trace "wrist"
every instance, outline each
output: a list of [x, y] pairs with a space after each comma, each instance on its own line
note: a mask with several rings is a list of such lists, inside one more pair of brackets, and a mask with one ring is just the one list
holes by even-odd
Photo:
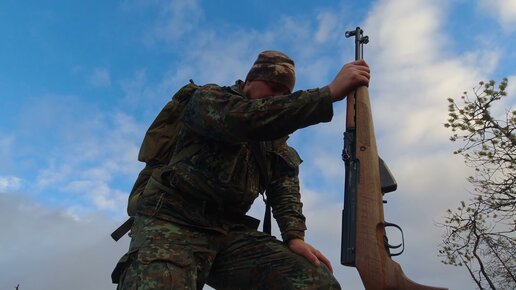
[[291, 230], [282, 234], [282, 239], [285, 244], [289, 244], [290, 241], [296, 239], [304, 241], [304, 231]]
[[332, 82], [327, 86], [328, 88], [329, 94], [332, 101], [332, 102], [336, 102], [341, 100], [345, 98], [345, 96], [342, 96], [337, 93], [337, 88], [336, 88], [334, 83]]
[[294, 244], [302, 242], [304, 242], [304, 240], [298, 238], [295, 238], [288, 240], [286, 243], [288, 247], [290, 247]]

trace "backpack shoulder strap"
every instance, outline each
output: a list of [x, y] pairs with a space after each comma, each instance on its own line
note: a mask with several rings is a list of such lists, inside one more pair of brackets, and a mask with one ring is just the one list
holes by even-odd
[[268, 234], [271, 234], [271, 207], [265, 195], [265, 193], [270, 184], [270, 181], [268, 173], [264, 149], [262, 143], [255, 141], [250, 141], [249, 144], [255, 158], [259, 167], [261, 175], [265, 183], [266, 188], [265, 192], [261, 193], [266, 206], [264, 218], [263, 231]]

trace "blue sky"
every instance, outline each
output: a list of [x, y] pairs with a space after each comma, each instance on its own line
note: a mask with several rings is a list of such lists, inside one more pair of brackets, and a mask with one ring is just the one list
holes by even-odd
[[[266, 49], [283, 50], [297, 62], [297, 90], [327, 85], [343, 64], [353, 59], [353, 41], [344, 38], [344, 32], [360, 25], [372, 39], [365, 49], [365, 57], [372, 69], [371, 94], [379, 151], [397, 178], [400, 189], [390, 195], [385, 210], [386, 219], [401, 225], [405, 229], [406, 253], [398, 259], [408, 277], [419, 282], [464, 290], [474, 288], [465, 270], [442, 265], [436, 253], [442, 230], [436, 226], [448, 210], [467, 197], [467, 169], [460, 158], [452, 155], [455, 145], [448, 142], [449, 132], [441, 125], [446, 121], [447, 97], [457, 97], [483, 80], [509, 78], [509, 97], [496, 110], [515, 107], [516, 77], [516, 0], [483, 0], [275, 1], [187, 1], [142, 0], [108, 1], [4, 1], [0, 3], [0, 92], [0, 216], [7, 222], [0, 240], [0, 288], [10, 288], [21, 282], [21, 289], [70, 289], [73, 282], [73, 289], [114, 289], [109, 280], [110, 269], [127, 248], [128, 238], [116, 243], [109, 240], [109, 233], [124, 219], [127, 194], [142, 165], [136, 159], [143, 134], [156, 114], [178, 88], [190, 79], [200, 83], [230, 84], [243, 77], [259, 52]], [[302, 193], [308, 222], [307, 240], [331, 258], [338, 279], [345, 289], [362, 289], [356, 270], [338, 265], [344, 168], [340, 158], [345, 105], [343, 101], [335, 105], [334, 121], [301, 130], [291, 135], [290, 144], [297, 148], [304, 161], [301, 168]], [[262, 206], [259, 201], [250, 214], [262, 216]]]

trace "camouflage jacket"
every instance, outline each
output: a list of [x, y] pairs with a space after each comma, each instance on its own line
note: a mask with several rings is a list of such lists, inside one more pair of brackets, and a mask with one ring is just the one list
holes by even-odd
[[[302, 213], [298, 175], [301, 159], [295, 150], [286, 143], [289, 134], [300, 128], [319, 123], [330, 121], [333, 115], [332, 101], [327, 87], [305, 91], [298, 91], [288, 95], [256, 100], [248, 100], [242, 93], [243, 82], [238, 80], [234, 86], [222, 87], [215, 85], [205, 85], [196, 91], [186, 109], [173, 161], [161, 171], [174, 189], [184, 195], [205, 201], [209, 204], [218, 206], [220, 210], [237, 214], [245, 214], [249, 209], [256, 198], [266, 187], [257, 162], [248, 142], [257, 141], [263, 149], [270, 183], [267, 187], [267, 197], [272, 209], [273, 216], [277, 220], [284, 242], [293, 238], [304, 238], [305, 218]], [[179, 218], [188, 221], [188, 212], [184, 211]]]

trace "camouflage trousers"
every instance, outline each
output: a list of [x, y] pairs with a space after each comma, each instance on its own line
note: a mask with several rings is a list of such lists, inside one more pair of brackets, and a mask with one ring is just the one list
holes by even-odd
[[114, 272], [119, 278], [118, 290], [179, 289], [202, 289], [205, 283], [216, 289], [267, 289], [271, 290], [300, 289], [340, 289], [339, 284], [326, 266], [316, 267], [303, 257], [291, 252], [284, 243], [269, 235], [241, 225], [235, 225], [224, 233], [189, 227], [146, 216], [136, 216], [131, 235], [132, 239], [129, 252], [121, 259]]

